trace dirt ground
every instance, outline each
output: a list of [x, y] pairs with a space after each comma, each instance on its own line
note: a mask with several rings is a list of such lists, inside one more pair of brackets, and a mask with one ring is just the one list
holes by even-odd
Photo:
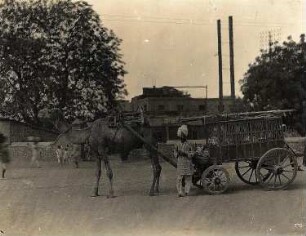
[[107, 184], [104, 170], [101, 185], [102, 196], [95, 198], [90, 197], [94, 181], [94, 162], [82, 162], [79, 169], [75, 169], [72, 164], [60, 167], [54, 162], [42, 162], [42, 168], [31, 168], [28, 163], [15, 162], [11, 164], [6, 180], [0, 180], [0, 225], [1, 235], [14, 236], [24, 236], [53, 235], [57, 236], [84, 235], [116, 236], [145, 235], [173, 236], [182, 235], [227, 235], [306, 235], [306, 202], [305, 175], [306, 171], [298, 173], [297, 177], [288, 190], [278, 191], [265, 191], [259, 187], [246, 185], [238, 179], [231, 164], [226, 166], [230, 173], [231, 183], [229, 190], [221, 195], [211, 196], [193, 187], [191, 196], [184, 198], [178, 198], [175, 187], [175, 169], [167, 163], [162, 162], [161, 191], [159, 196], [149, 197], [148, 192], [152, 177], [152, 172], [149, 160], [140, 160], [123, 163], [114, 157], [111, 161], [114, 173], [114, 182], [116, 198], [106, 199]]

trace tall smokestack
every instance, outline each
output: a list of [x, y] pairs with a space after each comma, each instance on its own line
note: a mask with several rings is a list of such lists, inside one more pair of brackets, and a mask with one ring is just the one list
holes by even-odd
[[235, 97], [235, 86], [234, 69], [234, 50], [233, 33], [233, 17], [231, 16], [229, 16], [229, 44], [230, 62], [230, 75], [231, 93], [231, 97], [234, 101]]
[[217, 25], [218, 43], [218, 50], [219, 74], [219, 106], [218, 108], [219, 112], [223, 112], [224, 108], [223, 101], [223, 86], [222, 69], [222, 53], [221, 36], [221, 20], [217, 20]]

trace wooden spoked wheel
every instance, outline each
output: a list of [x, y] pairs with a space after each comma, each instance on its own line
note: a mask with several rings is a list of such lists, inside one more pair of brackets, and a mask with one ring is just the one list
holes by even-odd
[[240, 161], [236, 161], [235, 164], [235, 170], [237, 174], [237, 175], [243, 182], [251, 185], [255, 185], [259, 184], [259, 182], [256, 175], [256, 169], [258, 161], [259, 160], [242, 160]]
[[[258, 185], [259, 183], [259, 181], [256, 174], [256, 170], [258, 162], [258, 160], [242, 160], [240, 161], [236, 161], [235, 164], [235, 170], [237, 174], [238, 177], [245, 183], [252, 185]], [[269, 177], [270, 173], [268, 173], [268, 174], [264, 176], [264, 180], [265, 180]]]
[[202, 177], [202, 185], [206, 192], [210, 194], [220, 194], [226, 191], [229, 185], [230, 177], [229, 179], [229, 174], [225, 168], [221, 166], [217, 165], [214, 165], [209, 167], [203, 172]]
[[266, 189], [271, 190], [285, 189], [287, 187], [293, 182], [296, 176], [298, 167], [297, 161], [295, 156], [292, 152], [287, 149], [283, 148], [273, 148], [265, 153], [260, 159], [257, 166], [256, 170], [256, 174], [260, 184], [262, 186]]

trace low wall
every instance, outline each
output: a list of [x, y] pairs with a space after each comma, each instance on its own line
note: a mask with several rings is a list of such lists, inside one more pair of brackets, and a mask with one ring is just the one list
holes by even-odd
[[[12, 160], [31, 160], [32, 154], [32, 152], [31, 143], [27, 142], [13, 142], [9, 147], [10, 154]], [[56, 160], [56, 147], [54, 147], [50, 146], [51, 142], [40, 142], [37, 144], [38, 150], [40, 154], [39, 160], [48, 161], [52, 160]]]
[[[29, 142], [13, 142], [9, 147], [10, 154], [12, 160], [31, 160], [32, 156], [32, 150], [31, 143]], [[52, 142], [40, 142], [37, 144], [37, 148], [40, 155], [38, 160], [47, 161], [57, 161], [56, 152], [56, 146], [51, 146]], [[67, 150], [72, 153], [72, 146], [70, 146], [70, 149]]]
[[[14, 142], [9, 146], [9, 150], [10, 154], [12, 160], [25, 160], [30, 161], [32, 157], [32, 152], [31, 143], [29, 142]], [[37, 143], [38, 151], [40, 154], [39, 160], [46, 161], [55, 161], [57, 160], [56, 153], [56, 146], [51, 146], [52, 142], [41, 142]], [[130, 152], [129, 157], [130, 160], [143, 159], [149, 159], [149, 155], [145, 149], [135, 149]]]
[[149, 156], [147, 150], [143, 148], [139, 148], [141, 149], [135, 149], [131, 151], [130, 152], [128, 158], [128, 160], [134, 160], [149, 159]]

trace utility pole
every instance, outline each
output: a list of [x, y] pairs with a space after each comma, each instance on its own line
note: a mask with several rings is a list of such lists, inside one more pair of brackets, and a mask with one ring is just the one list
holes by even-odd
[[260, 48], [264, 50], [267, 50], [269, 57], [270, 62], [272, 59], [272, 47], [275, 41], [279, 41], [281, 38], [281, 28], [274, 28], [276, 29], [267, 30], [269, 31], [264, 31], [260, 33]]
[[235, 101], [235, 86], [234, 69], [234, 49], [233, 32], [233, 17], [231, 16], [229, 16], [229, 44], [230, 62], [230, 75], [231, 93], [231, 97], [233, 101], [234, 103]]
[[[306, 96], [306, 68], [305, 64], [306, 64], [305, 41], [305, 36], [303, 33], [301, 36], [300, 44], [301, 42], [302, 56], [302, 71], [300, 80], [301, 88], [301, 94], [300, 94], [302, 102], [302, 122], [303, 126], [304, 136], [306, 136]], [[303, 161], [303, 165], [306, 166], [306, 144], [305, 142], [304, 149], [304, 154]]]
[[218, 53], [219, 71], [219, 105], [218, 110], [221, 114], [224, 110], [223, 97], [223, 86], [222, 69], [222, 53], [221, 36], [221, 20], [217, 20], [217, 26], [218, 44]]
[[271, 64], [272, 60], [272, 45], [273, 47], [272, 36], [271, 31], [269, 31], [269, 60]]

